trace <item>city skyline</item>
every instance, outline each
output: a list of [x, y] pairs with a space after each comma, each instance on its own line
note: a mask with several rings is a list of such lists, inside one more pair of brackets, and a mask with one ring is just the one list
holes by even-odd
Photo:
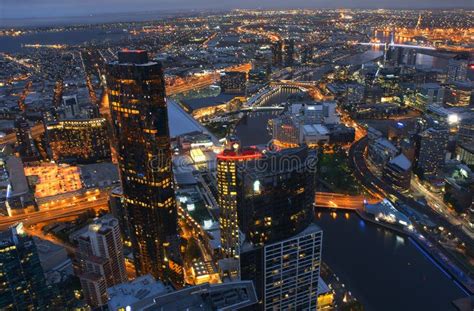
[[[175, 13], [205, 10], [252, 9], [322, 9], [326, 8], [335, 9], [351, 8], [370, 9], [425, 9], [458, 8], [474, 9], [474, 4], [469, 0], [455, 0], [447, 2], [443, 0], [423, 0], [419, 1], [401, 0], [395, 3], [390, 0], [357, 0], [353, 1], [343, 0], [321, 0], [317, 1], [301, 0], [295, 0], [290, 4], [286, 1], [278, 0], [270, 2], [266, 0], [253, 1], [249, 0], [242, 0], [237, 3], [228, 1], [208, 0], [193, 1], [187, 0], [179, 0], [175, 1], [165, 0], [156, 1], [148, 0], [139, 0], [130, 5], [130, 1], [120, 0], [104, 0], [100, 4], [95, 1], [70, 1], [66, 2], [57, 0], [37, 1], [22, 1], [4, 0], [0, 5], [0, 18], [11, 19], [38, 18], [77, 17], [85, 17], [92, 14], [96, 15], [122, 13], [130, 12], [135, 13], [154, 12], [158, 14]], [[52, 6], [56, 10], [49, 10]]]
[[[341, 9], [342, 0], [298, 1], [290, 3], [299, 9], [220, 9], [230, 2], [177, 0], [128, 2], [121, 0], [92, 1], [20, 0], [0, 14], [36, 15], [40, 18], [0, 19], [0, 44], [0, 308], [15, 311], [34, 309], [141, 311], [148, 310], [320, 310], [449, 311], [474, 310], [474, 23], [472, 10], [458, 9], [401, 10]], [[231, 6], [288, 5], [282, 1], [242, 1]], [[386, 5], [388, 1], [351, 1], [353, 6]], [[426, 0], [411, 5], [440, 6], [442, 1]], [[304, 9], [328, 3], [337, 9]], [[396, 5], [411, 4], [403, 0]]]

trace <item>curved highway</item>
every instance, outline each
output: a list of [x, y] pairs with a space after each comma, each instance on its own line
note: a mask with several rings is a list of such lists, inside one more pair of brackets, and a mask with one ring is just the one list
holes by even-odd
[[422, 204], [411, 198], [400, 193], [391, 186], [383, 181], [371, 172], [365, 161], [365, 153], [368, 143], [368, 137], [365, 136], [351, 146], [349, 153], [350, 161], [351, 166], [357, 179], [366, 187], [368, 191], [381, 197], [394, 197], [407, 205], [417, 211], [425, 214], [439, 226], [442, 226], [450, 231], [463, 242], [465, 243], [467, 249], [472, 250], [474, 249], [474, 242], [462, 229], [460, 225], [457, 226], [452, 224], [442, 216], [438, 214], [429, 207]]

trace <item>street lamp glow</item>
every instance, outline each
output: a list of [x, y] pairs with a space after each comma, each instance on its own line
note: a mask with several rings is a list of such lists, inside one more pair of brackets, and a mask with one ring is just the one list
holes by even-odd
[[457, 124], [459, 121], [459, 116], [456, 114], [450, 114], [448, 117], [448, 123], [451, 124]]

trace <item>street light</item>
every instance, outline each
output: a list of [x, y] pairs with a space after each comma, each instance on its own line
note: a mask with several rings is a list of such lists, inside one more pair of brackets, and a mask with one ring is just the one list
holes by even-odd
[[451, 114], [449, 115], [448, 116], [448, 123], [451, 125], [459, 123], [459, 116], [456, 114]]

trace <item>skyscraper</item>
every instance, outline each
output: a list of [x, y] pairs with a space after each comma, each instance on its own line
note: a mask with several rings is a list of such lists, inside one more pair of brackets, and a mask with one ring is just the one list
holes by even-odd
[[221, 245], [224, 258], [239, 258], [239, 246], [240, 242], [239, 237], [238, 206], [242, 199], [237, 196], [241, 193], [237, 182], [238, 174], [238, 164], [244, 164], [248, 161], [260, 158], [262, 155], [258, 150], [249, 148], [247, 149], [241, 149], [238, 140], [231, 138], [227, 140], [227, 149], [217, 156], [217, 174], [218, 196], [218, 202], [220, 209], [220, 217]]
[[285, 67], [289, 67], [293, 66], [294, 62], [295, 47], [295, 43], [294, 39], [287, 39], [286, 41], [285, 39], [284, 52], [284, 63]]
[[439, 128], [429, 128], [420, 134], [418, 160], [417, 164], [418, 172], [422, 174], [423, 178], [430, 179], [437, 177], [441, 169], [445, 162], [446, 154], [446, 149], [448, 144], [449, 134], [447, 129]]
[[107, 302], [107, 297], [106, 290], [107, 288], [127, 281], [122, 243], [118, 220], [108, 214], [99, 219], [95, 219], [86, 232], [79, 236], [78, 241], [78, 258], [80, 262], [82, 275], [79, 275], [86, 300], [93, 307], [101, 306]]
[[272, 62], [274, 66], [281, 66], [283, 61], [283, 45], [282, 41], [278, 41], [272, 44]]
[[174, 182], [171, 164], [171, 156], [167, 106], [165, 99], [165, 92], [163, 71], [160, 63], [149, 61], [146, 51], [127, 50], [118, 53], [118, 61], [107, 64], [109, 97], [112, 118], [115, 131], [116, 146], [122, 183], [124, 201], [130, 224], [132, 244], [137, 274], [142, 275], [149, 273], [158, 278], [179, 284], [183, 282], [181, 255], [179, 249], [179, 236], [177, 230], [177, 210], [174, 189]]
[[51, 289], [47, 286], [45, 276], [42, 268], [40, 262], [37, 249], [33, 239], [22, 232], [21, 224], [0, 233], [0, 310], [45, 310], [50, 307], [53, 296]]
[[258, 309], [269, 310], [310, 310], [316, 308], [317, 292], [322, 241], [322, 231], [313, 223], [314, 175], [310, 165], [313, 154], [304, 146], [275, 152], [268, 150], [261, 152], [254, 150], [228, 150], [218, 156], [218, 178], [219, 192], [223, 191], [228, 193], [220, 196], [221, 245], [224, 255], [239, 262], [237, 275], [243, 280], [253, 280], [259, 301]]
[[33, 161], [38, 160], [39, 154], [34, 143], [34, 141], [31, 134], [31, 130], [30, 126], [27, 121], [23, 116], [19, 116], [15, 121], [16, 135], [19, 153], [23, 161]]

